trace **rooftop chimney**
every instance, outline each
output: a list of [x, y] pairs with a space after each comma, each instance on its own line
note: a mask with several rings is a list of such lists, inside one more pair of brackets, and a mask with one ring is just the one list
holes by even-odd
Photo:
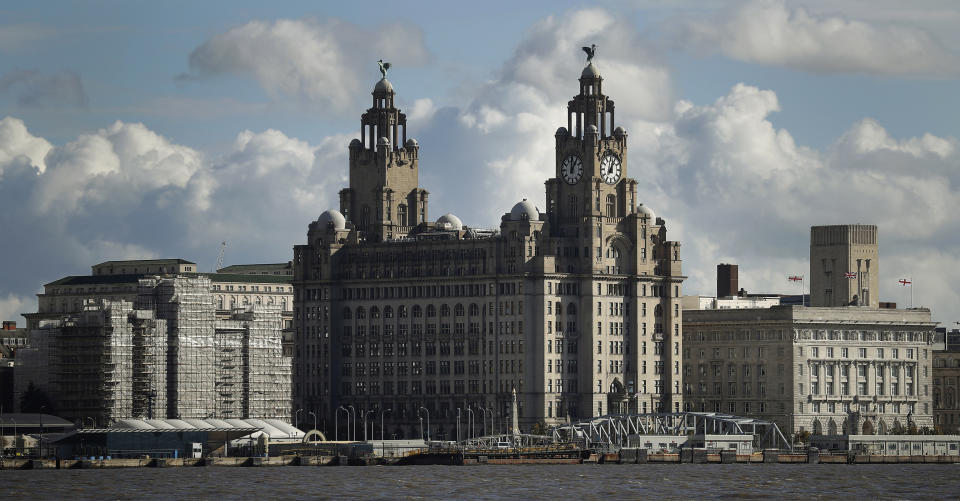
[[717, 286], [716, 297], [728, 297], [737, 295], [738, 291], [738, 265], [734, 264], [717, 264]]

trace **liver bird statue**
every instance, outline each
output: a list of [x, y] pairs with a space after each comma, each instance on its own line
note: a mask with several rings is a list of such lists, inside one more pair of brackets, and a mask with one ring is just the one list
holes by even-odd
[[379, 69], [384, 79], [385, 78], [386, 78], [387, 71], [390, 69], [391, 65], [389, 62], [384, 63], [382, 59], [378, 60]]
[[587, 55], [587, 63], [591, 62], [595, 55], [597, 46], [594, 44], [590, 44], [592, 45], [588, 47], [586, 46], [582, 47], [582, 49]]

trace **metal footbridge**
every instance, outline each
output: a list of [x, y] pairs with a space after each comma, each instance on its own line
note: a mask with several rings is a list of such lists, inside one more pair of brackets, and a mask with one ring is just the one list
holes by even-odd
[[689, 437], [748, 435], [753, 436], [753, 449], [775, 448], [792, 449], [792, 444], [787, 440], [774, 422], [763, 420], [718, 413], [698, 412], [676, 412], [668, 413], [620, 414], [599, 416], [573, 424], [558, 426], [552, 429], [553, 441], [559, 443], [578, 443], [582, 448], [617, 449], [630, 446], [631, 437], [635, 442], [638, 437], [651, 435]]

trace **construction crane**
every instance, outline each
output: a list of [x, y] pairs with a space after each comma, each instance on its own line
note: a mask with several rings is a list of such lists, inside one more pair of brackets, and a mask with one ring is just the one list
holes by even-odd
[[211, 272], [218, 272], [218, 270], [222, 268], [223, 264], [223, 259], [227, 243], [224, 240], [221, 244], [218, 255], [215, 268]]

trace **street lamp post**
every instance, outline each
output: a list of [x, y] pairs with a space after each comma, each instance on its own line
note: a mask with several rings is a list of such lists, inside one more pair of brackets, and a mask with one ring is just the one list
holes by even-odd
[[472, 439], [474, 435], [474, 424], [473, 426], [474, 420], [473, 411], [471, 407], [467, 405], [466, 410], [469, 416], [468, 439]]
[[421, 436], [421, 440], [424, 441], [425, 441], [424, 437], [423, 426], [423, 419], [422, 417], [418, 415], [419, 424], [420, 426]]
[[336, 409], [335, 414], [335, 441], [339, 441], [338, 438], [338, 429], [339, 431], [338, 421], [339, 411], [343, 410], [348, 418], [347, 425], [348, 425], [347, 438], [349, 441], [349, 411], [341, 405]]
[[486, 416], [486, 410], [483, 408], [478, 406], [479, 410], [481, 410], [482, 416], [482, 431], [481, 429], [482, 434], [486, 434], [487, 425]]
[[[364, 440], [366, 443], [367, 439], [367, 415], [376, 412], [372, 410], [368, 410], [366, 411], [362, 411], [363, 415], [364, 436]], [[373, 422], [371, 419], [371, 439], [373, 434], [372, 429]]]
[[297, 409], [294, 414], [295, 423], [295, 428], [299, 429], [299, 423], [298, 425], [299, 420], [298, 419], [299, 413], [303, 412], [303, 411], [302, 407], [301, 409]]
[[96, 422], [94, 417], [88, 416], [84, 419], [88, 419], [90, 420], [92, 424], [92, 428], [96, 429]]
[[352, 415], [351, 419], [353, 426], [353, 431], [350, 435], [350, 427], [348, 424], [348, 430], [349, 440], [354, 441], [356, 440], [355, 426], [356, 424], [356, 410], [351, 404], [346, 407], [351, 411]]
[[390, 409], [380, 409], [381, 417], [381, 439], [382, 451], [381, 455], [385, 457], [385, 447], [384, 424], [384, 413], [393, 411]]
[[313, 429], [316, 430], [317, 428], [317, 417], [315, 413], [311, 411], [308, 411], [308, 415], [312, 416], [313, 418], [314, 425]]
[[457, 411], [457, 422], [456, 433], [456, 437], [458, 444], [460, 441], [460, 424], [461, 414], [461, 410], [458, 406]]
[[[430, 417], [429, 410], [422, 406], [419, 409], [421, 409], [425, 411], [426, 415], [426, 421], [427, 425], [426, 432], [426, 439], [429, 443], [430, 439]], [[419, 414], [419, 410], [418, 409], [418, 414]]]

